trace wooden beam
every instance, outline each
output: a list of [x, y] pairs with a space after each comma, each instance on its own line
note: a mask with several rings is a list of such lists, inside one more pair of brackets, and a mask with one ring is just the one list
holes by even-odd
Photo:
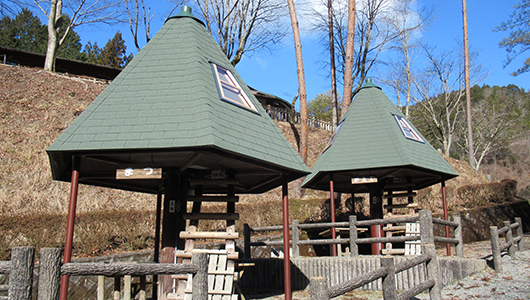
[[180, 232], [180, 236], [181, 238], [192, 239], [235, 239], [239, 238], [239, 234], [236, 232], [237, 233], [219, 232], [197, 232], [188, 231], [184, 232]]
[[189, 220], [238, 220], [239, 218], [239, 214], [237, 213], [188, 213], [183, 215], [184, 219]]

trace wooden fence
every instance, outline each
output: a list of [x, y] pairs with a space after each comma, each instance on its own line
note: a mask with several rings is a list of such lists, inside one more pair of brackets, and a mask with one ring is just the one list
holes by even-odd
[[[38, 290], [38, 300], [58, 299], [60, 290], [61, 275], [74, 276], [104, 276], [117, 278], [127, 276], [139, 276], [173, 274], [193, 274], [193, 279], [192, 295], [193, 299], [207, 299], [208, 286], [207, 274], [208, 262], [206, 253], [193, 253], [192, 264], [131, 263], [71, 263], [61, 264], [62, 248], [42, 248], [40, 252], [40, 260]], [[13, 300], [27, 300], [32, 299], [33, 275], [35, 247], [17, 247], [12, 250], [11, 261], [0, 262], [0, 274], [9, 274], [9, 285], [1, 288], [8, 291], [8, 296], [2, 298]], [[91, 298], [95, 298], [94, 294]]]
[[[463, 246], [462, 229], [460, 216], [454, 215], [454, 221], [448, 221], [432, 217], [432, 212], [427, 210], [421, 210], [417, 216], [357, 221], [356, 216], [350, 216], [348, 222], [300, 224], [297, 219], [290, 225], [292, 254], [293, 259], [300, 256], [299, 246], [304, 245], [318, 245], [349, 244], [351, 257], [356, 257], [358, 254], [358, 244], [389, 243], [394, 243], [410, 241], [421, 241], [421, 245], [432, 244], [438, 242], [454, 244], [457, 256], [463, 257]], [[358, 228], [369, 227], [373, 225], [379, 225], [403, 223], [412, 223], [420, 221], [420, 235], [383, 237], [373, 238], [358, 238]], [[262, 246], [279, 246], [283, 245], [283, 241], [273, 241], [251, 242], [251, 232], [270, 231], [282, 230], [283, 226], [269, 226], [265, 227], [251, 228], [248, 224], [244, 224], [244, 248], [245, 258], [250, 258], [251, 247]], [[324, 239], [308, 240], [300, 240], [300, 231], [310, 229], [323, 229], [338, 228], [341, 227], [349, 227], [349, 238]], [[434, 224], [453, 227], [454, 236], [453, 238], [434, 236], [433, 229]]]
[[[358, 288], [364, 285], [382, 278], [383, 299], [387, 300], [402, 299], [409, 299], [426, 290], [429, 290], [430, 298], [436, 300], [441, 299], [441, 291], [442, 287], [441, 274], [435, 248], [433, 244], [428, 244], [423, 247], [423, 254], [407, 260], [395, 265], [393, 257], [381, 257], [381, 267], [363, 275], [328, 288], [327, 279], [322, 277], [311, 278], [310, 284], [311, 300], [325, 300], [339, 296]], [[426, 280], [405, 291], [398, 294], [396, 286], [396, 274], [424, 263], [426, 264], [427, 274]]]
[[[265, 109], [271, 118], [274, 120], [293, 123], [296, 124], [300, 124], [301, 118], [300, 113], [293, 111], [275, 107], [267, 106]], [[328, 131], [333, 131], [333, 126], [332, 122], [323, 121], [318, 119], [314, 117], [308, 117], [308, 127], [310, 127], [327, 130]]]
[[[523, 230], [522, 221], [520, 217], [514, 218], [515, 222], [516, 223], [510, 224], [510, 221], [504, 221], [504, 227], [500, 228], [499, 230], [497, 226], [490, 226], [491, 244], [494, 267], [495, 271], [502, 272], [502, 265], [501, 252], [508, 250], [508, 255], [514, 257], [516, 249], [516, 244], [519, 251], [523, 250]], [[500, 244], [499, 238], [503, 233], [505, 236], [505, 244]], [[513, 237], [512, 229], [516, 229], [516, 237]]]

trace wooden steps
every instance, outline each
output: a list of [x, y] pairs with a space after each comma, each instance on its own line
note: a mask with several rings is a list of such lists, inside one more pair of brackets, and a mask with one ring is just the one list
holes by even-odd
[[[191, 263], [192, 254], [196, 252], [204, 252], [208, 254], [209, 263], [208, 270], [208, 300], [237, 300], [238, 298], [234, 282], [237, 278], [238, 273], [235, 270], [235, 264], [234, 260], [238, 258], [239, 254], [235, 251], [235, 239], [239, 239], [239, 235], [235, 229], [235, 220], [239, 220], [239, 214], [235, 213], [235, 203], [239, 201], [239, 197], [234, 195], [234, 185], [238, 184], [238, 180], [229, 178], [215, 179], [206, 178], [190, 181], [190, 186], [195, 187], [195, 195], [187, 196], [187, 201], [192, 203], [192, 211], [183, 215], [184, 219], [189, 220], [186, 230], [179, 233], [179, 237], [186, 240], [184, 250], [175, 250], [175, 262]], [[167, 294], [167, 299], [191, 300], [192, 276], [173, 275], [172, 278], [175, 279], [174, 292]], [[210, 232], [198, 231], [200, 220], [221, 220], [226, 221], [226, 230], [223, 232]], [[207, 240], [225, 240], [225, 249], [195, 249], [196, 239]], [[206, 213], [201, 212], [202, 202], [216, 202], [218, 203], [227, 202], [226, 212], [215, 213], [210, 212]], [[202, 187], [205, 184], [211, 185], [226, 186], [227, 190], [226, 195], [202, 195]]]

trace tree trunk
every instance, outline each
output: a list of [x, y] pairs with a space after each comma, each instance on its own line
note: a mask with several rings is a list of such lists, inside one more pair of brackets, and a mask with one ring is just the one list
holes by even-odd
[[308, 138], [307, 121], [308, 117], [307, 104], [307, 97], [305, 85], [305, 76], [303, 62], [301, 39], [300, 37], [299, 28], [294, 2], [293, 0], [288, 0], [288, 3], [291, 20], [292, 27], [296, 54], [297, 66], [298, 82], [299, 86], [300, 106], [300, 114], [301, 132], [299, 153], [301, 157], [306, 164], [307, 161], [307, 142]]
[[44, 70], [54, 72], [55, 70], [55, 57], [57, 49], [58, 43], [58, 30], [57, 21], [61, 18], [62, 8], [62, 0], [52, 0], [51, 2], [49, 15], [48, 16], [48, 39]]
[[344, 81], [344, 88], [342, 104], [341, 118], [344, 116], [351, 102], [351, 98], [353, 86], [353, 79], [352, 75], [353, 63], [354, 43], [355, 33], [356, 11], [356, 4], [355, 0], [348, 0], [348, 26], [347, 33], [346, 54], [345, 58]]
[[470, 64], [469, 53], [468, 36], [467, 13], [467, 5], [466, 0], [462, 0], [462, 4], [464, 41], [465, 70], [465, 80], [467, 120], [468, 140], [468, 159], [470, 164], [475, 170], [477, 169], [474, 151], [473, 131], [472, 122], [471, 102], [470, 93]]
[[328, 22], [329, 36], [330, 58], [331, 83], [332, 105], [332, 114], [333, 130], [335, 133], [338, 123], [338, 102], [336, 81], [335, 52], [334, 48], [333, 27], [333, 15], [332, 0], [328, 0]]

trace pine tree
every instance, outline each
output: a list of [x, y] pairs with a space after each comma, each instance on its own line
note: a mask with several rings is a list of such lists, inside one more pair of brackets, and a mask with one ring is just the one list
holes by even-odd
[[45, 53], [45, 48], [47, 36], [46, 27], [42, 25], [40, 21], [30, 10], [23, 8], [20, 12], [14, 19], [10, 19], [8, 16], [4, 17], [0, 20], [0, 46], [6, 47], [37, 53]]

